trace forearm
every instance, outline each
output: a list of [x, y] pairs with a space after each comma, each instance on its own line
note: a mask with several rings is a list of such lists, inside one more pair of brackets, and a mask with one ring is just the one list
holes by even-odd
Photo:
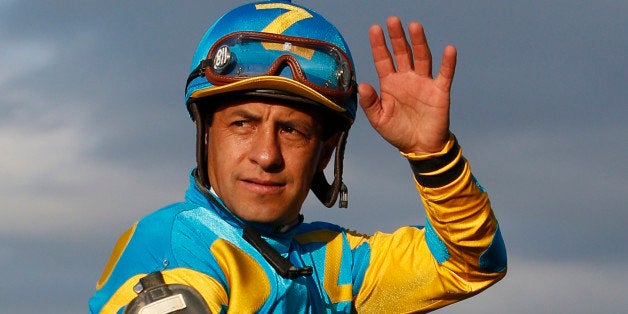
[[424, 156], [405, 154], [410, 161], [415, 177], [418, 191], [421, 195], [427, 214], [426, 239], [434, 256], [440, 264], [454, 272], [470, 284], [472, 290], [481, 289], [502, 277], [505, 271], [506, 263], [505, 249], [497, 221], [493, 213], [487, 193], [472, 176], [470, 167], [453, 135], [441, 153]]
[[[355, 307], [368, 313], [394, 309], [399, 312], [429, 311], [463, 299], [484, 289], [501, 279], [505, 273], [505, 252], [497, 222], [493, 214], [487, 194], [473, 179], [468, 163], [462, 156], [460, 148], [453, 135], [440, 153], [422, 156], [403, 154], [409, 159], [416, 178], [417, 189], [421, 195], [427, 215], [426, 228], [404, 227], [391, 234], [377, 233], [369, 240], [371, 249], [370, 262], [361, 291], [355, 301]], [[402, 302], [389, 302], [391, 292]]]

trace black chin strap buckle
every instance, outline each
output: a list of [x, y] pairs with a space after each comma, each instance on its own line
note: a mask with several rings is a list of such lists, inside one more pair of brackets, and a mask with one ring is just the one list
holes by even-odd
[[257, 230], [250, 226], [245, 226], [243, 229], [243, 233], [242, 237], [254, 247], [276, 271], [281, 277], [288, 279], [294, 279], [306, 276], [312, 276], [313, 270], [311, 266], [298, 267], [294, 265], [286, 258], [282, 256], [269, 244], [261, 236]]
[[[313, 274], [313, 270], [311, 266], [307, 266], [301, 267], [291, 266], [288, 270], [287, 275], [287, 278], [292, 279], [295, 279], [299, 277], [305, 277], [310, 276]], [[286, 278], [286, 277], [282, 276], [282, 277]]]

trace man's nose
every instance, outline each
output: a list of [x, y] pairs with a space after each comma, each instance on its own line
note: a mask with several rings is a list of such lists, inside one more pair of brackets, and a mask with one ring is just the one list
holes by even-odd
[[250, 152], [249, 153], [249, 159], [253, 162], [257, 164], [263, 169], [268, 172], [275, 172], [280, 170], [284, 167], [284, 162], [281, 150], [281, 146], [278, 138], [278, 134], [273, 129], [267, 128], [269, 129], [262, 129], [257, 131], [253, 140]]

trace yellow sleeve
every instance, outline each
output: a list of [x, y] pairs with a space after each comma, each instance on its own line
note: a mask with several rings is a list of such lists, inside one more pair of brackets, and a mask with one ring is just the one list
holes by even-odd
[[[506, 260], [504, 244], [486, 192], [473, 177], [468, 162], [463, 158], [453, 134], [444, 152], [431, 156], [442, 160], [431, 160], [422, 156], [408, 156], [415, 174], [416, 187], [422, 198], [427, 218], [425, 227], [403, 227], [391, 234], [377, 233], [368, 239], [371, 250], [369, 265], [354, 304], [358, 312], [372, 313], [381, 312], [423, 312], [442, 307], [478, 293], [501, 279], [506, 274]], [[428, 160], [429, 164], [418, 165], [412, 164]]]

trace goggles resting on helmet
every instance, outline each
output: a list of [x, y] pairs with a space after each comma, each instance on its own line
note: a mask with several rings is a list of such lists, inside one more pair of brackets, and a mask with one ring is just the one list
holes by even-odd
[[258, 76], [281, 76], [288, 77], [318, 92], [336, 103], [343, 103], [351, 98], [355, 91], [356, 86], [354, 70], [349, 56], [339, 47], [321, 40], [261, 32], [244, 31], [229, 34], [216, 41], [209, 50], [207, 56], [191, 74], [188, 79], [188, 83], [200, 76], [204, 76], [209, 82], [216, 86], [221, 86]]

